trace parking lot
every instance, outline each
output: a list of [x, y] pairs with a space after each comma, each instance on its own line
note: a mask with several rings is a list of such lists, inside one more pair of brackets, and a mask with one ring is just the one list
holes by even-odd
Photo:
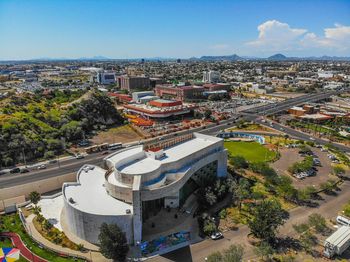
[[323, 152], [318, 148], [312, 148], [312, 150], [319, 159], [321, 163], [321, 166], [317, 166], [317, 172], [315, 176], [310, 176], [303, 179], [298, 179], [292, 176], [288, 171], [288, 167], [289, 167], [296, 162], [302, 161], [303, 157], [298, 153], [300, 149], [296, 148], [284, 148], [280, 150], [281, 156], [279, 160], [271, 164], [271, 165], [276, 171], [279, 175], [289, 175], [293, 179], [293, 183], [296, 188], [302, 188], [308, 186], [317, 186], [326, 181], [331, 177], [330, 175], [332, 171], [331, 160], [327, 156], [327, 152]]

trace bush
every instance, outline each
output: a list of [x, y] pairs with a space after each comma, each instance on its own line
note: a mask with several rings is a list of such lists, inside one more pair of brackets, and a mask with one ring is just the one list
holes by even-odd
[[232, 166], [237, 169], [243, 169], [248, 168], [249, 165], [245, 158], [242, 156], [232, 156], [229, 161]]
[[221, 219], [225, 219], [227, 216], [227, 210], [226, 209], [222, 209], [219, 213], [220, 220]]
[[217, 228], [214, 222], [209, 219], [206, 219], [204, 222], [203, 230], [204, 234], [208, 235], [208, 236], [216, 232], [217, 230]]

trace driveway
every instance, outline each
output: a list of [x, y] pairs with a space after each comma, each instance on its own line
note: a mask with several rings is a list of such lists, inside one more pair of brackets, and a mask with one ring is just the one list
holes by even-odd
[[[238, 231], [230, 231], [224, 234], [225, 238], [216, 241], [208, 240], [203, 241], [167, 254], [150, 259], [153, 262], [178, 261], [184, 262], [191, 261], [205, 261], [205, 257], [216, 251], [220, 251], [226, 248], [232, 244], [242, 244], [245, 248], [244, 261], [255, 258], [254, 250], [247, 240], [247, 235], [249, 232], [248, 226], [241, 226]], [[338, 196], [334, 196], [322, 195], [323, 199], [318, 208], [304, 207], [300, 207], [293, 209], [290, 213], [290, 218], [280, 230], [280, 236], [295, 236], [295, 233], [292, 227], [293, 224], [302, 223], [307, 221], [309, 214], [316, 213], [322, 214], [326, 219], [334, 219], [345, 203], [349, 202], [350, 196], [350, 181], [346, 181], [341, 187], [341, 191], [338, 192]]]

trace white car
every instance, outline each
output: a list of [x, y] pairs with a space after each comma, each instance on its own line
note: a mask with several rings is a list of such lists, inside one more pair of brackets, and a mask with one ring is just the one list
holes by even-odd
[[84, 155], [78, 154], [74, 157], [77, 159], [83, 159], [84, 157]]
[[215, 233], [214, 233], [210, 236], [212, 240], [216, 240], [220, 239], [224, 237], [222, 233], [221, 232], [217, 232]]
[[40, 165], [36, 168], [40, 170], [42, 169], [46, 169], [46, 165], [42, 164], [43, 165]]

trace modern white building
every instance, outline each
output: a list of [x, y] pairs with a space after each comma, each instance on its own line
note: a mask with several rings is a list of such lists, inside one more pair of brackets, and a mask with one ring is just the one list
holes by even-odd
[[[152, 101], [152, 98], [159, 98], [156, 96], [155, 95], [154, 91], [141, 91], [139, 92], [133, 92], [132, 94], [132, 98], [134, 102], [139, 103], [144, 103], [142, 102], [145, 100], [141, 99], [145, 97], [151, 99]], [[148, 102], [148, 100], [147, 98], [145, 102]]]
[[218, 83], [220, 80], [220, 73], [216, 71], [204, 71], [203, 74], [203, 82], [208, 83]]
[[105, 169], [96, 166], [86, 165], [81, 168], [77, 175], [77, 182], [64, 184], [62, 190], [64, 202], [64, 210], [63, 214], [70, 231], [79, 237], [92, 243], [98, 243], [99, 226], [104, 222], [109, 223], [116, 223], [126, 234], [129, 244], [142, 242], [142, 226], [144, 221], [162, 208], [177, 208], [181, 206], [189, 195], [188, 188], [184, 191], [190, 178], [194, 180], [205, 174], [214, 172], [219, 177], [225, 177], [227, 166], [227, 151], [224, 147], [223, 139], [197, 133], [182, 135], [169, 140], [159, 141], [152, 144], [140, 145], [123, 149], [108, 156], [104, 159]]
[[97, 75], [97, 79], [96, 79], [98, 83], [105, 85], [112, 84], [116, 82], [116, 74], [113, 72], [98, 72]]

